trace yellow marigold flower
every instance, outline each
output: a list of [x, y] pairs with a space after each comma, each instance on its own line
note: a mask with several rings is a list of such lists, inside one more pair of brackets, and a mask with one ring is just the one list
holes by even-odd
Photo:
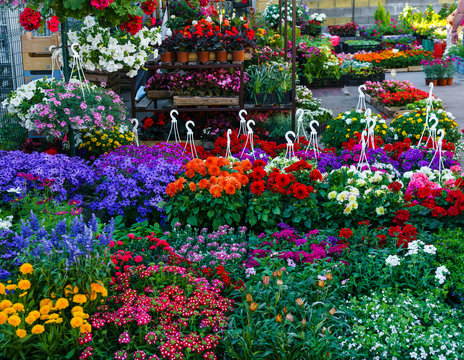
[[57, 318], [56, 321], [57, 325], [58, 324], [63, 322], [63, 319], [61, 318]]
[[32, 274], [34, 269], [32, 265], [28, 263], [24, 263], [26, 264], [22, 264], [19, 270], [23, 275], [28, 274]]
[[39, 311], [35, 310], [32, 311], [27, 315], [33, 317], [36, 319], [40, 318], [40, 314]]
[[36, 320], [37, 319], [33, 316], [29, 316], [31, 315], [27, 316], [25, 319], [25, 322], [30, 325], [34, 323]]
[[47, 314], [42, 315], [40, 316], [40, 320], [48, 320], [49, 319], [49, 315]]
[[87, 323], [86, 323], [80, 326], [80, 333], [88, 333], [92, 331], [92, 327], [91, 324]]
[[69, 301], [67, 299], [63, 298], [60, 298], [56, 301], [55, 306], [58, 310], [66, 309], [69, 305]]
[[98, 141], [96, 144], [97, 147], [100, 147], [101, 145], [100, 141], [99, 143]]
[[75, 317], [79, 317], [83, 319], [88, 319], [89, 317], [89, 315], [85, 313], [80, 311], [77, 311], [73, 313], [74, 318]]
[[39, 325], [35, 325], [31, 330], [32, 333], [35, 334], [40, 334], [44, 332], [45, 330], [44, 326], [37, 324]]
[[31, 284], [29, 280], [22, 280], [18, 282], [18, 288], [22, 290], [27, 290], [31, 288]]
[[12, 307], [7, 307], [9, 308], [4, 309], [4, 312], [9, 315], [11, 314], [15, 314], [16, 313], [16, 309]]
[[6, 286], [6, 290], [12, 291], [10, 290], [15, 290], [17, 289], [17, 285], [15, 284], [10, 284]]
[[21, 297], [25, 297], [23, 296], [27, 295], [28, 292], [26, 291], [22, 293], [18, 296]]
[[26, 336], [27, 335], [27, 331], [24, 329], [17, 329], [16, 331], [16, 335], [20, 338], [22, 338]]
[[91, 286], [91, 290], [98, 293], [102, 294], [103, 297], [106, 297], [107, 295], [107, 289], [100, 283], [92, 283]]
[[49, 324], [54, 323], [57, 321], [54, 319], [50, 319], [46, 321], [45, 320], [45, 324]]
[[83, 319], [79, 317], [73, 317], [70, 322], [70, 323], [73, 328], [77, 328], [81, 326], [83, 323]]
[[3, 312], [0, 312], [0, 325], [2, 325], [6, 323], [8, 318], [8, 316], [5, 312], [1, 311]]
[[13, 315], [8, 318], [8, 323], [12, 326], [17, 327], [21, 323], [21, 319], [20, 317], [16, 315]]
[[42, 307], [50, 304], [53, 301], [50, 299], [42, 299], [40, 302], [40, 307]]
[[49, 305], [44, 305], [46, 306], [42, 306], [39, 311], [40, 311], [40, 314], [44, 315], [49, 313], [51, 309]]
[[12, 302], [9, 300], [4, 300], [0, 302], [0, 310], [3, 310], [7, 308], [12, 306]]
[[95, 138], [91, 138], [91, 140], [92, 142], [96, 142], [98, 140]]
[[53, 313], [55, 314], [50, 314], [49, 319], [55, 319], [59, 317], [59, 314]]
[[79, 306], [75, 306], [71, 309], [71, 313], [77, 312], [81, 312], [85, 311], [83, 309], [83, 307]]
[[74, 288], [70, 285], [67, 285], [65, 288], [65, 295], [73, 294], [77, 294], [78, 292], [78, 288], [76, 285]]
[[87, 302], [87, 297], [85, 295], [81, 294], [76, 294], [75, 296], [74, 294], [73, 301], [75, 303], [82, 304]]
[[4, 284], [0, 282], [0, 295], [4, 295], [5, 293], [6, 288]]

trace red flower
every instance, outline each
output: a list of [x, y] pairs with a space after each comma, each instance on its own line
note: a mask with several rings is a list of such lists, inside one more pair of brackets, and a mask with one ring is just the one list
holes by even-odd
[[349, 239], [353, 234], [351, 230], [352, 229], [347, 228], [343, 228], [340, 230], [339, 237], [342, 237], [346, 239]]
[[283, 188], [287, 186], [290, 182], [290, 179], [288, 175], [280, 174], [278, 174], [275, 181], [277, 186]]
[[150, 127], [153, 126], [154, 122], [152, 118], [147, 118], [144, 120], [144, 124], [143, 126], [145, 129]]
[[20, 22], [21, 26], [25, 28], [25, 30], [30, 31], [36, 30], [40, 28], [42, 19], [41, 16], [40, 12], [39, 12], [28, 7], [26, 7], [22, 13], [20, 15]]
[[253, 182], [250, 187], [250, 191], [255, 195], [260, 196], [263, 192], [265, 188], [265, 184], [263, 180], [259, 180]]
[[111, 5], [114, 0], [91, 0], [91, 2], [90, 2], [92, 6], [99, 10], [103, 10]]
[[297, 184], [294, 184], [290, 187], [289, 192], [291, 191], [293, 193], [294, 197], [300, 200], [304, 199], [309, 196], [309, 193], [305, 185], [299, 183], [295, 183]]
[[256, 167], [253, 171], [251, 175], [250, 176], [251, 179], [259, 180], [264, 178], [266, 175], [266, 171], [261, 167]]
[[442, 207], [437, 206], [433, 208], [432, 212], [432, 216], [437, 217], [443, 217], [447, 215], [447, 211]]
[[143, 261], [143, 257], [139, 255], [140, 256], [136, 256], [134, 259], [135, 262], [138, 263], [142, 262]]
[[141, 8], [146, 15], [152, 15], [154, 12], [156, 8], [156, 1], [151, 0], [147, 0], [141, 3]]
[[311, 172], [310, 177], [312, 181], [318, 181], [322, 180], [322, 175], [318, 169], [313, 169]]
[[141, 30], [142, 26], [143, 20], [142, 16], [134, 16], [129, 14], [128, 17], [128, 21], [121, 24], [120, 27], [122, 30], [127, 32], [134, 36], [136, 34]]
[[209, 3], [208, 0], [200, 0], [199, 3], [201, 7], [205, 7], [208, 6]]
[[[393, 220], [393, 223], [396, 225], [402, 226], [404, 225], [406, 221], [408, 221], [410, 217], [410, 212], [409, 214], [408, 210], [399, 210], [395, 212], [395, 216]], [[392, 234], [391, 236], [393, 236]]]
[[60, 21], [58, 17], [54, 15], [55, 16], [52, 16], [50, 20], [47, 21], [47, 25], [48, 29], [52, 32], [57, 32], [59, 28], [59, 25]]
[[389, 189], [394, 192], [399, 192], [401, 190], [402, 186], [402, 184], [396, 181], [395, 181], [390, 184], [389, 183], [388, 189]]

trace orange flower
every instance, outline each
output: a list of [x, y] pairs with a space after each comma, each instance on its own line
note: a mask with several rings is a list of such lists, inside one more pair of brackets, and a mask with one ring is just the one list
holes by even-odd
[[218, 166], [221, 167], [230, 165], [230, 161], [226, 158], [219, 158], [218, 161]]
[[210, 194], [215, 198], [217, 198], [221, 197], [222, 188], [218, 185], [212, 185], [210, 189], [209, 190]]
[[224, 177], [226, 177], [230, 175], [231, 174], [227, 171], [222, 171], [220, 175]]
[[252, 169], [252, 163], [247, 159], [243, 161], [242, 162], [242, 166], [244, 170], [244, 171], [248, 171]]
[[166, 190], [166, 194], [171, 197], [175, 196], [175, 195], [178, 191], [176, 186], [175, 183], [170, 183], [169, 185], [168, 183]]
[[190, 182], [189, 187], [189, 189], [193, 192], [195, 192], [197, 189], [196, 184], [194, 182]]
[[209, 174], [213, 176], [219, 176], [221, 173], [220, 168], [217, 166], [213, 166], [209, 167]]
[[235, 170], [242, 174], [243, 174], [244, 171], [240, 163], [234, 163], [233, 167], [234, 167]]
[[209, 181], [207, 179], [203, 179], [198, 182], [198, 187], [201, 189], [206, 189], [209, 185]]
[[228, 19], [225, 19], [223, 23], [224, 26], [230, 26], [230, 23]]
[[229, 182], [225, 179], [227, 178], [221, 177], [219, 181], [218, 180], [218, 184], [222, 187], [220, 188], [225, 188], [225, 187], [228, 183]]
[[242, 185], [242, 186], [246, 186], [248, 184], [249, 180], [247, 176], [243, 175], [241, 175], [241, 179], [240, 181]]
[[204, 164], [201, 164], [203, 165], [198, 167], [197, 172], [203, 176], [206, 176], [207, 174], [207, 170]]
[[226, 193], [230, 195], [234, 195], [236, 190], [235, 186], [233, 184], [229, 183], [224, 187]]
[[217, 167], [221, 165], [218, 165], [218, 158], [216, 157], [208, 157], [205, 162], [205, 164], [208, 169], [212, 167]]
[[218, 182], [218, 178], [214, 176], [213, 175], [210, 179], [210, 184], [212, 185], [216, 185]]
[[187, 170], [185, 173], [185, 174], [187, 177], [192, 178], [194, 175], [195, 177], [195, 172], [192, 170]]

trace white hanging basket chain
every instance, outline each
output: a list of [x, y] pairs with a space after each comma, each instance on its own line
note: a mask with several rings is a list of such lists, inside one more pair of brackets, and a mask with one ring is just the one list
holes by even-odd
[[290, 138], [291, 135], [294, 139], [295, 140], [296, 139], [296, 135], [293, 131], [289, 131], [285, 134], [285, 138], [287, 142], [285, 158], [286, 158], [291, 160], [294, 156], [295, 157], [294, 147], [294, 143]]
[[251, 125], [255, 126], [255, 122], [252, 120], [248, 120], [247, 124], [246, 122], [247, 130], [247, 135], [245, 144], [241, 154], [242, 158], [244, 154], [248, 144], [250, 145], [251, 154], [256, 161], [256, 158], [254, 148], [254, 134]]
[[166, 142], [169, 142], [171, 136], [171, 132], [172, 133], [174, 137], [174, 141], [177, 143], [180, 143], [181, 141], [178, 129], [178, 122], [176, 116], [180, 115], [179, 114], [179, 112], [177, 110], [173, 109], [170, 113], [171, 121], [171, 125], [170, 129]]
[[426, 101], [426, 117], [423, 131], [422, 132], [421, 136], [418, 143], [418, 147], [420, 147], [426, 131], [428, 131], [428, 132], [430, 136], [431, 130], [429, 124], [429, 119], [433, 101], [432, 94], [434, 86], [433, 83], [428, 84], [430, 88], [429, 93], [429, 95]]
[[187, 134], [187, 138], [183, 153], [184, 154], [187, 149], [188, 146], [190, 146], [190, 151], [193, 158], [198, 158], [198, 156], [194, 140], [192, 128], [191, 130], [190, 126], [195, 126], [195, 124], [192, 120], [188, 120], [186, 124]]

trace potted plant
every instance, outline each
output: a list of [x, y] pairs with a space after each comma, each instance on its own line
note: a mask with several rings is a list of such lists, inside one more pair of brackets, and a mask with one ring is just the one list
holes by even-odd
[[434, 60], [422, 60], [421, 62], [421, 66], [422, 64], [425, 75], [425, 82], [427, 86], [431, 83], [433, 83], [436, 87], [438, 81], [436, 65]]
[[215, 53], [215, 60], [218, 62], [222, 63], [226, 63], [227, 61], [227, 55], [228, 53], [226, 49], [226, 43], [223, 39], [223, 32], [220, 30], [215, 30], [213, 34], [209, 39], [209, 43], [210, 51], [214, 51]]
[[176, 52], [176, 58], [179, 63], [188, 63], [188, 53], [193, 50], [194, 46], [192, 38], [192, 34], [188, 31], [181, 30], [172, 37], [173, 44], [173, 48]]
[[453, 77], [455, 72], [456, 72], [456, 68], [454, 64], [454, 62], [457, 60], [453, 58], [450, 58], [450, 57], [445, 60], [444, 68], [445, 66], [445, 77], [447, 80], [447, 85], [452, 85], [453, 81]]
[[160, 62], [170, 64], [174, 59], [174, 55], [173, 48], [174, 44], [173, 43], [172, 38], [166, 38], [158, 47], [158, 51], [160, 55]]

